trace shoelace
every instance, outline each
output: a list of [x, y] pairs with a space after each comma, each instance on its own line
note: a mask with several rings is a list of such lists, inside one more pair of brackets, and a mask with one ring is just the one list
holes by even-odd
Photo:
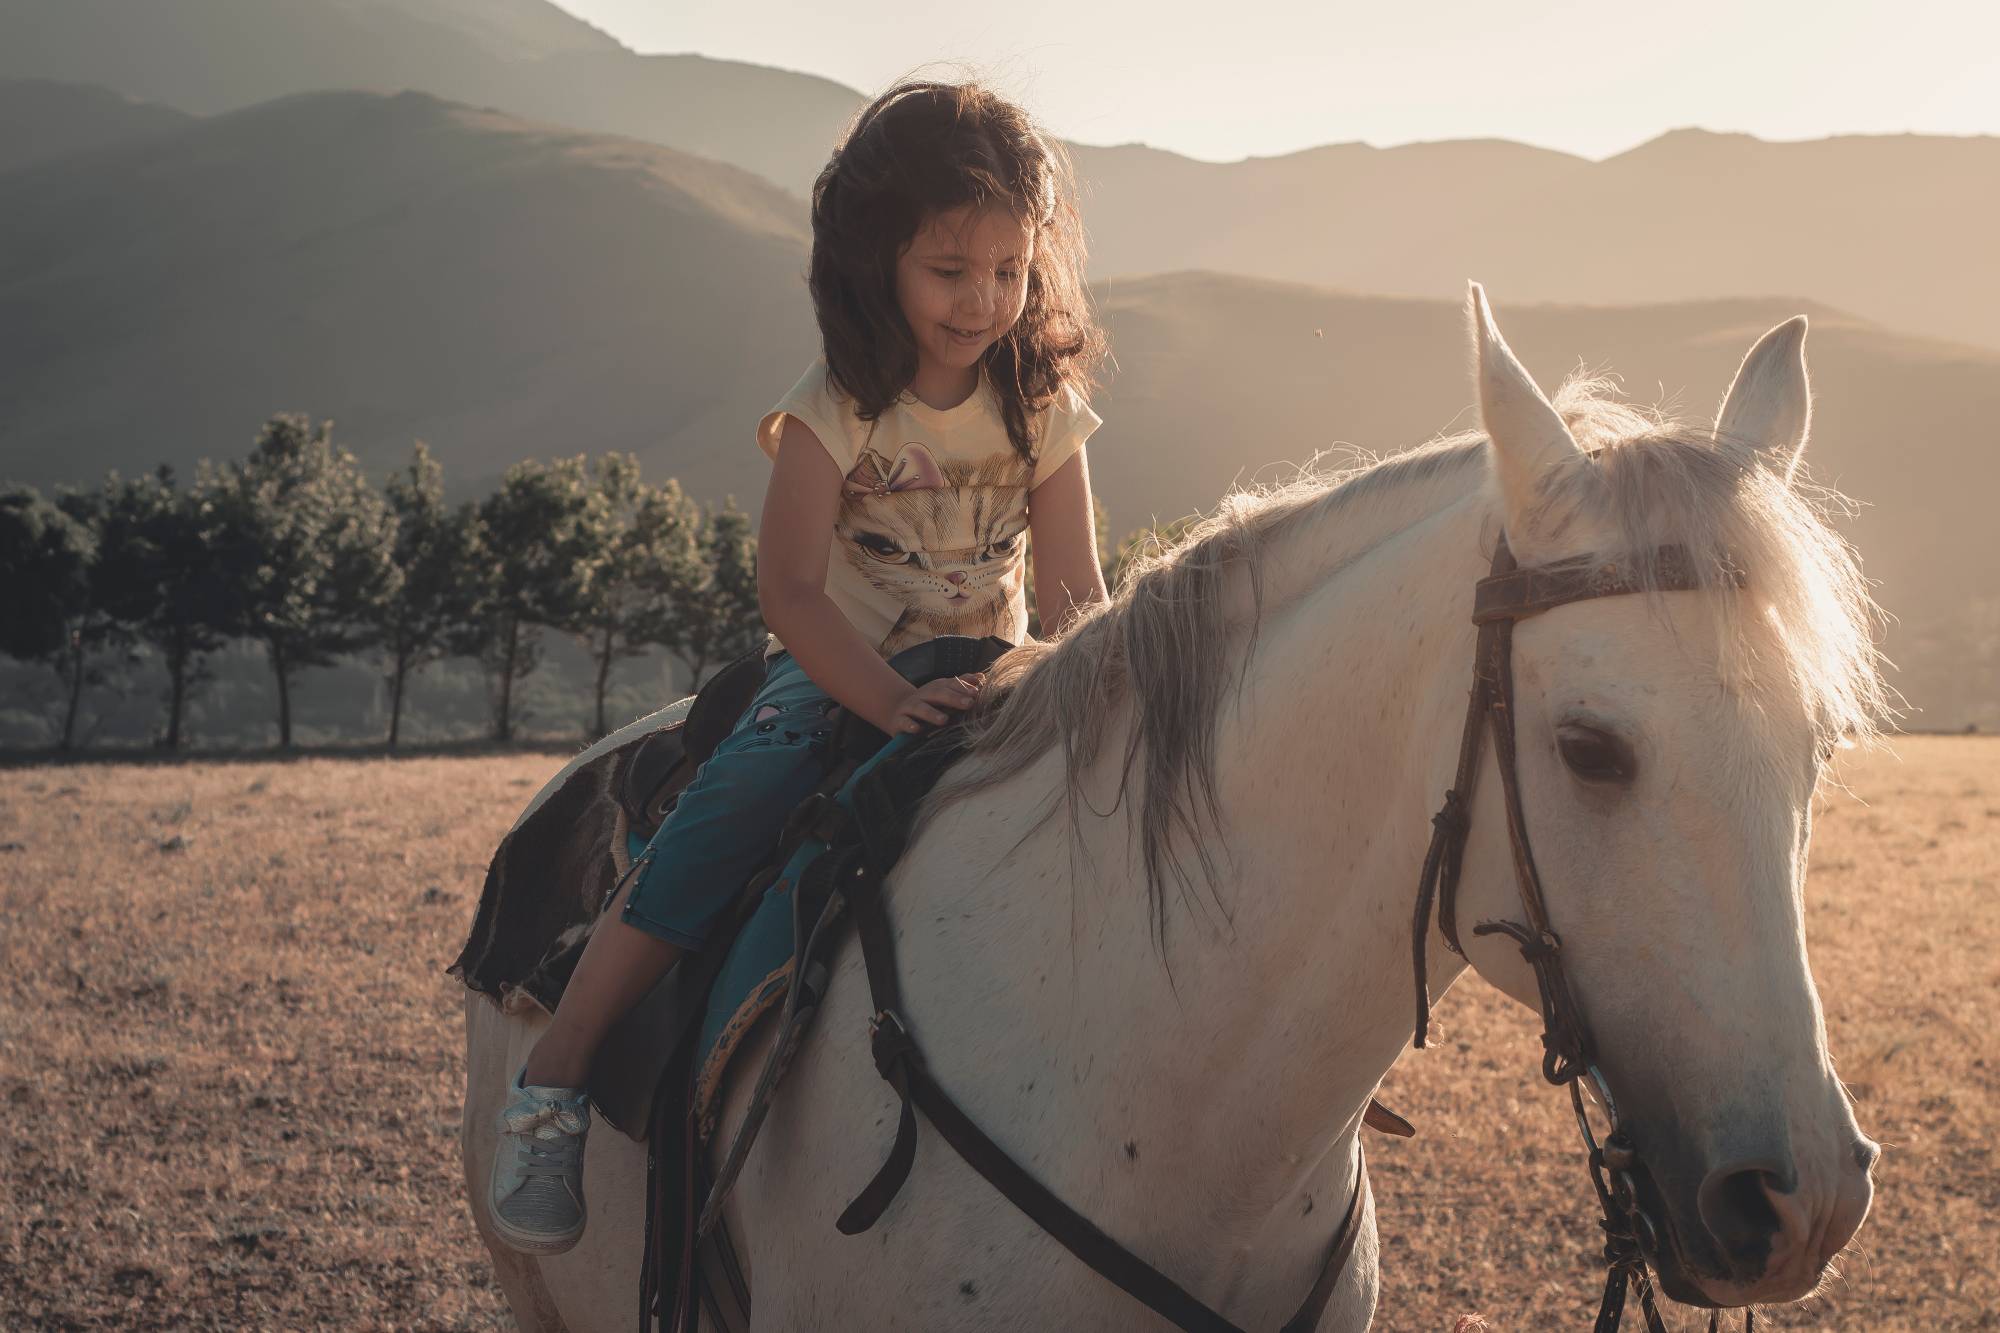
[[564, 1102], [548, 1100], [538, 1102], [532, 1110], [509, 1111], [504, 1118], [507, 1132], [519, 1138], [517, 1163], [523, 1175], [567, 1175], [577, 1164], [584, 1119], [572, 1106]]

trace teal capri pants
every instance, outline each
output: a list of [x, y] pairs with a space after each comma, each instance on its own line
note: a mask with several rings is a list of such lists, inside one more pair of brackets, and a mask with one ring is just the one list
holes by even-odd
[[645, 849], [632, 848], [635, 860], [648, 855], [620, 918], [627, 924], [689, 950], [701, 950], [710, 927], [773, 850], [791, 813], [824, 777], [834, 701], [812, 681], [788, 652], [770, 659], [764, 684], [737, 724], [698, 771]]

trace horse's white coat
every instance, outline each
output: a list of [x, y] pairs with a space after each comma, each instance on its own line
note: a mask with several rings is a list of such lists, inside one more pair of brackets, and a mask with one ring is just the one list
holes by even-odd
[[[1498, 490], [1471, 469], [1422, 477], [1269, 555], [1266, 585], [1280, 588], [1218, 725], [1217, 777], [1226, 847], [1217, 897], [1176, 904], [1163, 960], [1152, 933], [1136, 844], [1117, 794], [1117, 737], [1085, 788], [1098, 819], [1039, 818], [1064, 779], [1060, 754], [932, 817], [893, 877], [890, 894], [910, 1024], [942, 1084], [1022, 1163], [1095, 1223], [1247, 1330], [1275, 1329], [1302, 1299], [1349, 1196], [1361, 1109], [1411, 1034], [1409, 927], [1416, 870], [1456, 756], [1471, 654], [1470, 597], [1499, 521], [1522, 552], [1572, 554], [1603, 534], [1535, 529], [1537, 477], [1578, 446], [1504, 345], [1477, 295], [1474, 325]], [[1858, 1135], [1831, 1070], [1804, 952], [1799, 897], [1814, 762], [1809, 726], [1754, 710], [1689, 653], [1688, 599], [1617, 598], [1563, 608], [1520, 626], [1516, 653], [1521, 775], [1537, 859], [1614, 1087], [1641, 1125], [1673, 1124], [1698, 1174], [1784, 1139], [1797, 1162], [1801, 1241], [1756, 1288], [1714, 1286], [1720, 1298], [1798, 1296], [1866, 1209], [1866, 1171], [1853, 1163]], [[759, 1330], [1145, 1328], [1159, 1324], [1032, 1226], [923, 1127], [910, 1183], [871, 1233], [842, 1238], [832, 1220], [871, 1176], [891, 1142], [897, 1109], [868, 1057], [866, 980], [851, 949], [735, 1193], [729, 1217], [752, 1271]], [[590, 1232], [572, 1255], [535, 1262], [494, 1250], [509, 1299], [525, 1328], [619, 1329], [631, 1322], [644, 1157], [614, 1132], [600, 1128], [589, 1151]], [[1532, 1004], [1533, 979], [1509, 943], [1471, 937], [1470, 922], [1519, 914], [1491, 757], [1477, 794], [1459, 909], [1473, 966], [1508, 993]], [[465, 1156], [475, 1215], [483, 1214], [491, 1118], [540, 1019], [506, 1016], [470, 998]], [[1554, 729], [1577, 716], [1630, 736], [1644, 768], [1630, 791], [1582, 787], [1561, 765]], [[1721, 422], [1786, 425], [1783, 329], [1770, 366], [1747, 364]], [[1375, 1308], [1378, 1256], [1373, 1213], [1322, 1330], [1365, 1329]], [[1429, 955], [1434, 993], [1465, 967], [1433, 936]]]

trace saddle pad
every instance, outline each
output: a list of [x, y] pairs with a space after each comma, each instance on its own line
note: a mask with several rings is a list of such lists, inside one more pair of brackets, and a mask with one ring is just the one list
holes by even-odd
[[[822, 929], [840, 920], [844, 905], [836, 895], [823, 907], [806, 907], [812, 919], [802, 919], [795, 889], [817, 860], [833, 850], [823, 837], [809, 832], [794, 849], [733, 942], [709, 993], [708, 1007], [694, 1053], [693, 1118], [703, 1143], [712, 1138], [719, 1112], [719, 1095], [737, 1052], [764, 1017], [782, 1006], [792, 987], [801, 959]], [[924, 743], [923, 737], [900, 736], [891, 740], [850, 775], [833, 800], [855, 817], [854, 793], [872, 772], [912, 767], [899, 761]], [[931, 765], [927, 777], [902, 790], [905, 816], [944, 770]], [[812, 985], [824, 988], [823, 974]]]
[[718, 1112], [717, 1095], [735, 1053], [764, 1016], [783, 1003], [797, 966], [798, 943], [793, 907], [794, 863], [767, 888], [755, 912], [735, 939], [709, 996], [704, 1023], [696, 1045], [693, 1111], [703, 1142], [712, 1137]]

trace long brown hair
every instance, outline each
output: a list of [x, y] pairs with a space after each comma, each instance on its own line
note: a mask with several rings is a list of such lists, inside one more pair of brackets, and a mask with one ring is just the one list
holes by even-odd
[[978, 85], [909, 80], [890, 88], [861, 112], [815, 182], [812, 197], [813, 242], [808, 278], [832, 383], [853, 401], [858, 417], [872, 421], [897, 400], [917, 373], [917, 346], [895, 295], [897, 261], [928, 217], [968, 205], [1007, 207], [1030, 226], [1035, 238], [1022, 315], [981, 357], [1012, 443], [1027, 460], [1036, 457], [1032, 421], [1067, 385], [1086, 395], [1106, 342], [1090, 307], [1083, 274], [1084, 244], [1068, 157], [1016, 105]]

